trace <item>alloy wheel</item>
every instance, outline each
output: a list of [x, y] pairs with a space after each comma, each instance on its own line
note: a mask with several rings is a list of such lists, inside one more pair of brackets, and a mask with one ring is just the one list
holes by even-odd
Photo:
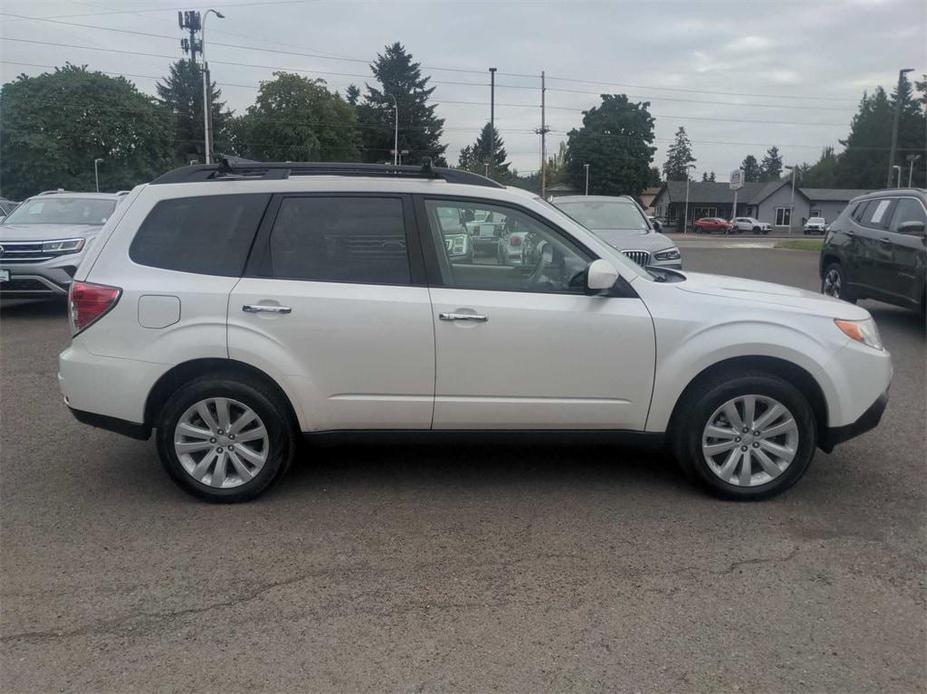
[[833, 267], [826, 272], [823, 282], [823, 293], [834, 298], [841, 298], [842, 281], [840, 271]]
[[799, 430], [794, 416], [782, 403], [770, 397], [761, 395], [741, 395], [729, 400], [716, 409], [708, 420], [702, 434], [702, 452], [709, 469], [719, 478], [732, 486], [750, 487], [766, 484], [783, 474], [795, 458], [799, 443]]
[[270, 449], [268, 433], [264, 423], [254, 410], [232, 398], [212, 397], [197, 402], [185, 411], [176, 424], [174, 432], [174, 449], [177, 457], [185, 471], [197, 482], [215, 488], [231, 488], [241, 486], [255, 477], [265, 465]]

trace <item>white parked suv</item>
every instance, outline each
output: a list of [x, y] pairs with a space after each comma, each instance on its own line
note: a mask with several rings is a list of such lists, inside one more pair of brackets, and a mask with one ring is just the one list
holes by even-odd
[[[84, 422], [146, 440], [154, 428], [160, 458], [173, 479], [190, 492], [214, 501], [239, 501], [257, 496], [288, 469], [299, 434], [394, 432], [442, 433], [515, 432], [604, 433], [615, 439], [667, 444], [688, 474], [718, 495], [739, 499], [768, 498], [800, 479], [818, 447], [825, 450], [878, 424], [893, 371], [869, 312], [846, 302], [780, 285], [665, 269], [645, 270], [539, 197], [463, 172], [412, 166], [226, 163], [180, 168], [134, 190], [110, 219], [78, 270], [70, 294], [71, 343], [60, 356], [59, 377], [66, 404]], [[441, 222], [460, 209], [495, 212], [527, 229], [531, 253], [521, 265], [498, 265], [481, 258], [449, 255]]]
[[745, 232], [751, 232], [761, 234], [768, 234], [771, 230], [771, 225], [751, 217], [736, 217], [730, 221], [734, 231], [738, 233]]

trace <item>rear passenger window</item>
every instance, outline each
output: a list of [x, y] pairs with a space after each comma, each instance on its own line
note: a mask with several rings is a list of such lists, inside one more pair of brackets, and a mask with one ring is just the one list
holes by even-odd
[[283, 279], [342, 282], [366, 284], [409, 284], [411, 280], [402, 201], [396, 198], [346, 197], [292, 197], [282, 200], [270, 237], [269, 254], [271, 266], [267, 274]]
[[201, 274], [235, 277], [242, 275], [249, 250], [270, 196], [257, 194], [190, 197], [164, 200], [156, 204], [140, 227], [130, 247], [130, 258], [138, 264], [172, 270]]
[[891, 218], [890, 210], [894, 202], [894, 199], [871, 200], [863, 220], [863, 224], [874, 227], [881, 228], [886, 228], [888, 222]]

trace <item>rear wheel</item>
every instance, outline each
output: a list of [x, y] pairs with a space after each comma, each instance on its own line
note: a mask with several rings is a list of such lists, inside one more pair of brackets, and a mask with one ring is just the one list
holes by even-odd
[[760, 233], [762, 232], [761, 228], [757, 226], [758, 227], [753, 227], [752, 231], [756, 234], [756, 233]]
[[294, 430], [285, 407], [271, 390], [258, 381], [239, 380], [233, 375], [200, 378], [182, 387], [168, 399], [157, 422], [157, 446], [162, 463], [174, 481], [188, 492], [210, 501], [226, 503], [245, 501], [257, 497], [285, 472], [291, 462], [295, 446]]
[[840, 264], [835, 262], [830, 264], [826, 267], [823, 275], [821, 292], [826, 295], [852, 303], [856, 303], [856, 298], [850, 293], [847, 282], [844, 270]]
[[720, 377], [706, 383], [693, 394], [679, 419], [680, 428], [675, 437], [676, 456], [685, 471], [715, 495], [733, 500], [758, 500], [775, 496], [795, 484], [809, 467], [816, 444], [816, 426], [813, 412], [805, 396], [788, 382], [770, 374], [753, 373], [734, 377]]

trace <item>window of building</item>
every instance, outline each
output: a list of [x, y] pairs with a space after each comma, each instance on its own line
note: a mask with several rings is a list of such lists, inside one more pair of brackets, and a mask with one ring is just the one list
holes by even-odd
[[776, 210], [776, 219], [775, 226], [783, 227], [787, 227], [791, 226], [791, 209], [788, 207], [778, 207]]

